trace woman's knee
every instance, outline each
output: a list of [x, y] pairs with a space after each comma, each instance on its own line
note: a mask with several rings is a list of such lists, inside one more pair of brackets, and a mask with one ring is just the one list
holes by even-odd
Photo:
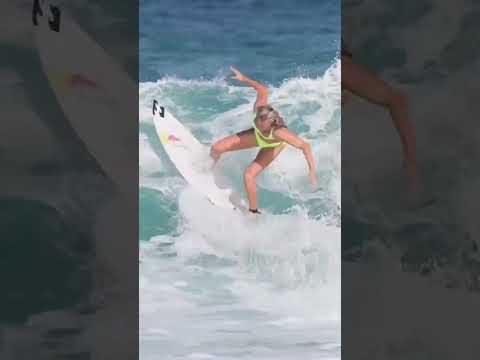
[[210, 152], [212, 155], [220, 155], [226, 151], [225, 146], [222, 145], [222, 140], [218, 141], [211, 145]]
[[400, 90], [392, 89], [388, 97], [387, 104], [386, 104], [389, 108], [393, 109], [400, 108], [406, 108], [408, 104], [408, 100], [406, 94]]
[[258, 171], [256, 170], [254, 166], [251, 165], [247, 167], [244, 172], [244, 180], [248, 182], [251, 181], [255, 181], [256, 176], [258, 175]]

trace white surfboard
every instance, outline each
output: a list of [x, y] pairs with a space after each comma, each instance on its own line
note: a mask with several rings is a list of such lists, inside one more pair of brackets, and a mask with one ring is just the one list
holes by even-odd
[[43, 69], [66, 117], [73, 128], [102, 168], [124, 193], [129, 193], [132, 198], [137, 196], [136, 178], [132, 178], [132, 168], [138, 165], [137, 155], [138, 151], [138, 104], [125, 103], [124, 98], [138, 98], [138, 90], [136, 85], [121, 67], [112, 60], [101, 47], [84, 32], [64, 9], [47, 1], [35, 0], [36, 6], [41, 8], [41, 12], [34, 12], [34, 37]]
[[177, 169], [186, 181], [194, 188], [208, 199], [213, 204], [224, 208], [235, 209], [236, 207], [232, 202], [237, 195], [229, 188], [220, 188], [211, 168], [212, 162], [209, 156], [209, 148], [198, 141], [187, 128], [182, 125], [175, 117], [155, 100], [152, 107], [154, 125], [163, 147], [165, 151]]

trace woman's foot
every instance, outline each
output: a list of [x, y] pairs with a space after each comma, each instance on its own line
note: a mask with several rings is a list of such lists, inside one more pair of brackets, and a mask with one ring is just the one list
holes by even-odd
[[256, 208], [257, 209], [253, 209], [249, 208], [249, 212], [251, 213], [258, 214], [263, 214]]

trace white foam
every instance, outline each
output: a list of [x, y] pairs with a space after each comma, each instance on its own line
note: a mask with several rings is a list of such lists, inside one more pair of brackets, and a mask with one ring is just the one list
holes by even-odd
[[157, 172], [161, 171], [163, 169], [163, 165], [158, 155], [156, 155], [151, 146], [149, 142], [147, 137], [142, 133], [139, 137], [139, 163], [140, 175], [148, 175]]
[[[192, 189], [186, 189], [180, 196], [180, 209], [185, 219], [184, 232], [174, 243], [178, 256], [185, 258], [198, 256], [200, 253], [213, 255], [236, 262], [246, 277], [238, 279], [231, 289], [254, 306], [264, 310], [273, 311], [276, 305], [279, 312], [284, 313], [298, 312], [309, 318], [338, 320], [340, 312], [339, 308], [340, 300], [339, 294], [340, 274], [340, 232], [338, 228], [308, 219], [303, 212], [271, 216], [264, 214], [260, 220], [233, 211], [229, 213], [213, 207], [198, 197]], [[279, 297], [270, 287], [275, 288], [291, 289]], [[254, 285], [257, 280], [266, 281], [267, 287]], [[318, 311], [320, 301], [321, 305], [322, 311]], [[250, 289], [255, 295], [252, 299]], [[211, 216], [205, 217], [207, 211]]]

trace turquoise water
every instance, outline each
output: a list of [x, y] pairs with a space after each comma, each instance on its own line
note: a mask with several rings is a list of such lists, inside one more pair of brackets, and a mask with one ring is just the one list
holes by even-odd
[[[325, 359], [340, 358], [340, 66], [338, 58], [340, 15], [340, 4], [335, 1], [232, 1], [158, 2], [144, 1], [141, 8], [140, 135], [140, 343], [141, 359], [175, 359], [198, 358], [221, 359]], [[246, 74], [269, 85], [272, 104], [282, 113], [290, 128], [311, 142], [317, 163], [319, 187], [312, 190], [308, 180], [306, 163], [301, 152], [289, 147], [258, 179], [260, 208], [268, 212], [257, 219], [214, 207], [184, 182], [162, 149], [151, 120], [151, 102], [155, 97], [207, 146], [216, 140], [250, 127], [255, 91], [227, 78], [229, 65], [235, 65]], [[219, 163], [219, 170], [243, 197], [242, 173], [255, 156], [256, 149], [226, 154]]]

